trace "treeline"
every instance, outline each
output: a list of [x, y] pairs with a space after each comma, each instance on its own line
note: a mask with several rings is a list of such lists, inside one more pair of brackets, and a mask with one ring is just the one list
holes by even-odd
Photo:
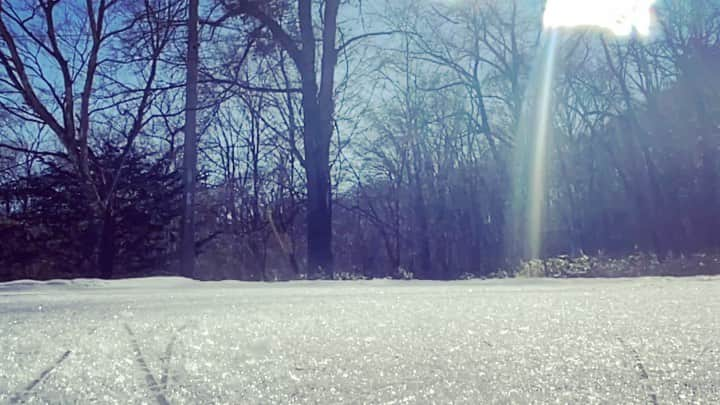
[[[539, 1], [389, 2], [201, 0], [198, 104], [199, 164], [194, 202], [196, 266], [194, 278], [264, 280], [362, 275], [446, 279], [489, 274], [527, 258], [529, 184], [544, 61], [550, 51], [541, 25], [543, 5]], [[181, 212], [183, 207], [187, 4], [168, 0], [30, 1], [0, 3], [0, 101], [2, 125], [0, 151], [0, 279], [93, 276], [109, 277], [179, 274]], [[559, 32], [550, 110], [550, 131], [543, 208], [542, 255], [581, 254], [624, 255], [640, 251], [663, 258], [685, 253], [715, 251], [720, 245], [720, 76], [720, 1], [659, 0], [652, 36], [620, 38], [589, 29]]]

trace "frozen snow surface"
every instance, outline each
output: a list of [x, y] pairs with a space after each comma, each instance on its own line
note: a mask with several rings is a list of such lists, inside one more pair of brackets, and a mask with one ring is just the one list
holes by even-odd
[[578, 403], [720, 404], [720, 278], [588, 280], [509, 280], [442, 283], [378, 281], [254, 284], [234, 282], [200, 283], [175, 277], [113, 281], [84, 280], [40, 282], [24, 281], [0, 284], [0, 403], [204, 404], [367, 403], [399, 404]]

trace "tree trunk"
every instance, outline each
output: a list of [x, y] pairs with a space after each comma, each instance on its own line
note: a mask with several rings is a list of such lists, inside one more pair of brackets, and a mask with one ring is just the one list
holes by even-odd
[[197, 139], [198, 69], [199, 60], [198, 17], [199, 0], [189, 0], [188, 40], [187, 57], [186, 107], [185, 116], [185, 136], [183, 166], [183, 180], [184, 184], [183, 215], [182, 219], [180, 255], [181, 274], [186, 277], [193, 277], [195, 273], [195, 224], [194, 205], [196, 184], [197, 156]]
[[326, 2], [323, 12], [322, 53], [320, 68], [320, 81], [318, 86], [315, 62], [316, 47], [311, 16], [312, 3], [307, 0], [301, 0], [299, 13], [302, 42], [302, 58], [297, 60], [303, 83], [304, 137], [308, 200], [307, 210], [308, 254], [308, 271], [311, 276], [319, 274], [332, 279], [334, 272], [334, 263], [332, 251], [332, 219], [330, 169], [330, 145], [334, 127], [334, 78], [338, 52], [336, 47], [337, 17], [340, 4], [340, 0], [330, 0]]
[[99, 246], [97, 260], [97, 265], [102, 279], [109, 279], [113, 277], [114, 273], [114, 266], [116, 253], [115, 238], [116, 229], [115, 220], [112, 214], [112, 210], [108, 209], [105, 212], [101, 227]]
[[329, 140], [332, 132], [328, 133], [328, 129], [314, 122], [313, 115], [306, 112], [305, 119], [306, 166], [307, 184], [307, 241], [308, 273], [312, 278], [321, 276], [332, 277], [333, 273], [332, 236], [332, 223], [329, 154]]
[[[427, 157], [422, 153], [417, 145], [413, 145], [413, 156], [414, 160], [410, 166], [412, 167], [411, 172], [409, 176], [414, 183], [409, 184], [413, 201], [413, 211], [416, 227], [416, 246], [419, 263], [413, 270], [419, 279], [436, 279], [440, 278], [435, 272], [432, 261], [429, 228], [429, 222], [425, 194], [423, 190], [422, 163]], [[419, 142], [414, 139], [414, 143]]]

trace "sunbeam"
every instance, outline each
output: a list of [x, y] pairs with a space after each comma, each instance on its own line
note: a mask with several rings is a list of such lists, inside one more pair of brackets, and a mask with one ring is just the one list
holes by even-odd
[[552, 108], [552, 85], [554, 81], [557, 52], [558, 31], [551, 30], [546, 34], [542, 65], [542, 70], [540, 75], [541, 81], [537, 95], [536, 112], [534, 116], [537, 121], [535, 128], [536, 134], [534, 138], [528, 199], [528, 237], [530, 257], [535, 258], [540, 256], [543, 215], [543, 209], [545, 205], [545, 200], [547, 161], [547, 150], [549, 142]]

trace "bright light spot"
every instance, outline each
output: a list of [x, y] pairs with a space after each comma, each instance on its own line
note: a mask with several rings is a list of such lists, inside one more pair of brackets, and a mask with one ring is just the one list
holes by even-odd
[[656, 0], [548, 0], [543, 20], [544, 27], [551, 28], [594, 27], [608, 30], [618, 36], [630, 36], [635, 29], [638, 34], [645, 36], [650, 34], [652, 19], [652, 7]]

